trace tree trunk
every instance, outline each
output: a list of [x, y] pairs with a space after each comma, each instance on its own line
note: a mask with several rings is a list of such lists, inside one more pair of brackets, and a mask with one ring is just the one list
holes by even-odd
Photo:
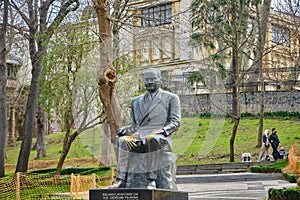
[[[112, 103], [114, 112], [116, 117], [117, 124], [120, 126], [124, 126], [125, 124], [125, 116], [123, 111], [120, 105], [119, 99], [117, 97], [116, 90], [113, 91], [115, 98], [112, 99]], [[113, 31], [113, 56], [114, 60], [119, 58], [120, 54], [119, 40], [120, 36], [119, 35], [119, 29], [117, 29], [114, 25], [115, 29]]]
[[109, 1], [103, 0], [93, 0], [94, 7], [96, 11], [98, 19], [99, 32], [100, 38], [99, 37], [100, 45], [100, 65], [98, 75], [99, 95], [102, 102], [110, 129], [111, 133], [111, 140], [114, 145], [117, 130], [122, 124], [120, 105], [118, 105], [118, 100], [115, 92], [116, 74], [116, 70], [112, 63], [113, 58], [112, 41], [112, 33], [111, 26], [109, 5]]
[[[33, 19], [38, 16], [32, 14], [36, 11], [36, 7], [34, 7], [28, 3], [28, 7], [30, 15], [30, 19], [31, 24], [29, 24], [29, 30], [30, 38], [28, 39], [29, 47], [30, 58], [31, 58], [32, 69], [31, 73], [32, 75], [30, 87], [28, 97], [25, 114], [24, 127], [24, 134], [19, 154], [16, 170], [16, 172], [27, 172], [30, 153], [32, 144], [32, 140], [34, 128], [34, 120], [36, 115], [37, 105], [37, 100], [39, 92], [38, 79], [40, 77], [41, 71], [42, 56], [44, 55], [45, 50], [40, 41], [37, 46], [36, 36], [38, 32], [36, 28], [38, 23], [37, 19]], [[46, 13], [41, 13], [44, 15]]]
[[258, 20], [259, 27], [258, 32], [258, 41], [257, 58], [258, 56], [259, 78], [261, 87], [260, 102], [260, 116], [258, 134], [256, 147], [258, 148], [262, 146], [262, 136], [263, 132], [264, 116], [264, 103], [265, 89], [263, 71], [263, 66], [264, 46], [266, 38], [268, 20], [271, 2], [271, 0], [266, 0], [262, 6], [261, 11], [262, 12], [259, 12], [259, 8], [257, 11], [258, 15], [259, 16], [261, 16], [261, 20], [260, 17]]
[[60, 175], [62, 170], [63, 164], [66, 158], [70, 148], [71, 144], [69, 139], [70, 131], [71, 130], [68, 130], [65, 135], [63, 145], [63, 149], [59, 160], [56, 168], [56, 174], [59, 175]]
[[37, 115], [37, 137], [36, 142], [34, 146], [34, 148], [37, 152], [37, 155], [35, 159], [38, 160], [41, 158], [46, 156], [46, 142], [47, 124], [47, 118], [46, 114], [43, 109], [43, 105], [39, 105]]
[[68, 130], [65, 135], [64, 137], [63, 144], [63, 149], [58, 162], [56, 169], [56, 174], [59, 175], [61, 174], [61, 169], [62, 171], [63, 164], [66, 158], [69, 151], [71, 145], [69, 140], [70, 130]]
[[110, 131], [109, 126], [106, 122], [102, 124], [102, 149], [100, 161], [99, 166], [104, 166], [112, 164], [112, 159], [111, 155], [112, 153], [110, 135]]
[[234, 162], [235, 161], [234, 154], [234, 143], [236, 135], [240, 120], [239, 118], [234, 118], [233, 121], [234, 125], [232, 130], [232, 134], [230, 140], [230, 162]]
[[[6, 92], [7, 76], [6, 55], [6, 37], [8, 21], [8, 1], [4, 1], [3, 8], [3, 15], [2, 17], [3, 21], [0, 27], [0, 113], [1, 111], [0, 118], [0, 177], [4, 177], [5, 175], [5, 158], [6, 154], [7, 134], [7, 109]], [[2, 0], [1, 3], [2, 5]]]
[[[37, 105], [37, 101], [39, 93], [38, 79], [41, 73], [41, 65], [43, 54], [44, 56], [45, 48], [39, 42], [37, 49], [36, 47], [35, 34], [37, 33], [35, 27], [32, 25], [30, 28], [30, 33], [31, 37], [29, 39], [29, 48], [32, 67], [32, 71], [31, 72], [32, 76], [31, 81], [26, 108], [25, 114], [24, 127], [24, 134], [19, 154], [16, 170], [16, 172], [27, 172], [30, 153], [32, 144], [32, 140], [34, 129], [34, 120], [36, 115]], [[32, 23], [37, 23], [36, 21]]]
[[264, 121], [264, 98], [265, 94], [264, 89], [264, 80], [261, 84], [262, 90], [261, 88], [260, 101], [260, 115], [259, 126], [257, 139], [257, 143], [256, 147], [258, 148], [262, 146], [262, 137]]
[[[36, 56], [38, 57], [33, 59], [37, 53], [31, 55], [31, 60], [36, 62], [32, 62], [32, 77], [28, 99], [26, 109], [24, 125], [24, 134], [19, 154], [16, 170], [16, 172], [27, 172], [29, 159], [32, 143], [32, 137], [34, 129], [34, 121], [36, 113], [37, 108], [37, 104], [36, 101], [38, 97], [38, 93], [39, 87], [37, 81], [40, 75], [40, 70], [41, 56]], [[35, 42], [33, 41], [30, 46], [31, 46], [33, 45], [34, 46], [30, 48], [35, 48]]]
[[230, 162], [234, 162], [234, 143], [238, 127], [240, 119], [240, 111], [239, 104], [240, 100], [239, 83], [239, 79], [238, 60], [237, 47], [235, 48], [233, 48], [232, 53], [233, 57], [232, 58], [232, 76], [231, 74], [232, 80], [232, 121], [234, 124], [232, 131], [232, 135], [230, 141]]
[[[97, 15], [99, 24], [100, 40], [100, 67], [98, 75], [99, 95], [104, 107], [107, 121], [103, 126], [102, 156], [99, 164], [104, 165], [111, 164], [112, 160], [111, 155], [111, 142], [114, 146], [116, 135], [116, 131], [119, 127], [124, 126], [125, 122], [125, 118], [119, 103], [116, 93], [115, 89], [116, 75], [116, 70], [113, 66], [113, 60], [118, 58], [119, 54], [119, 29], [117, 24], [112, 25], [108, 17], [110, 15], [109, 10], [109, 6], [108, 2], [101, 0], [93, 0], [94, 6], [96, 10]], [[117, 8], [121, 1], [117, 1], [115, 5], [115, 9], [119, 9]], [[116, 14], [119, 18], [121, 15]], [[110, 142], [106, 141], [110, 138]], [[115, 13], [119, 12], [115, 10]], [[111, 26], [113, 26], [113, 31], [111, 27]]]
[[[64, 123], [63, 121], [64, 126], [63, 130], [65, 130], [66, 131], [63, 143], [63, 148], [59, 161], [57, 165], [56, 172], [57, 175], [60, 175], [62, 170], [63, 164], [66, 158], [71, 147], [72, 143], [76, 138], [79, 134], [77, 129], [73, 134], [72, 132], [72, 128], [74, 128], [74, 118], [72, 110], [73, 106], [73, 103], [72, 98], [68, 97], [68, 101], [66, 104], [67, 106], [65, 114], [63, 117]], [[67, 87], [71, 90], [69, 86], [65, 86]]]
[[79, 134], [77, 131], [71, 134], [71, 129], [68, 129], [64, 138], [63, 148], [62, 153], [58, 162], [56, 170], [56, 174], [59, 175], [61, 174], [62, 168], [65, 160], [67, 156], [73, 142]]
[[8, 142], [11, 143], [15, 143], [16, 141], [16, 114], [15, 103], [13, 103], [11, 107], [8, 109], [10, 110], [9, 113], [9, 135]]
[[116, 58], [117, 60], [120, 54], [119, 45], [119, 32], [116, 27], [113, 31], [113, 57], [114, 61]]

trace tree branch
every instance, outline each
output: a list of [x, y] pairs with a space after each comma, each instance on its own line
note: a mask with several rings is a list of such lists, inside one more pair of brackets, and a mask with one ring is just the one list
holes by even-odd
[[[22, 18], [28, 26], [30, 26], [30, 22], [29, 19], [20, 9], [15, 3], [13, 0], [11, 0], [11, 4], [14, 9], [20, 14]], [[22, 6], [21, 4], [20, 8]], [[25, 5], [25, 2], [24, 3]]]
[[[72, 0], [68, 1], [63, 5], [59, 11], [58, 15], [55, 18], [48, 28], [48, 32], [50, 36], [51, 35], [56, 27], [61, 23], [64, 18], [69, 12], [77, 10], [79, 8], [80, 4], [79, 0]], [[73, 3], [77, 3], [76, 4], [73, 8], [69, 8]]]

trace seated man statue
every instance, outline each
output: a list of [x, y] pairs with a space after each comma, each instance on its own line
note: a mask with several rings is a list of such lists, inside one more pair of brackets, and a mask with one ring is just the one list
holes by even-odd
[[[145, 157], [145, 161], [144, 162], [146, 167], [145, 172], [147, 178], [145, 186], [149, 189], [157, 188], [158, 169], [162, 168], [162, 156], [160, 156], [162, 152], [172, 152], [172, 138], [171, 134], [179, 128], [181, 120], [180, 102], [178, 96], [170, 92], [164, 91], [160, 88], [161, 82], [161, 75], [159, 69], [151, 68], [144, 71], [144, 82], [146, 89], [146, 93], [137, 97], [132, 100], [131, 115], [129, 125], [122, 128], [117, 131], [118, 163], [116, 181], [110, 188], [125, 188], [127, 179], [130, 157], [134, 154], [139, 154], [144, 153]], [[170, 189], [170, 186], [165, 185], [158, 188]]]

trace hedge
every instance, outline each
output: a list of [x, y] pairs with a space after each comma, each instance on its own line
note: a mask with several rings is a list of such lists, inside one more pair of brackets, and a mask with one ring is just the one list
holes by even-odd
[[276, 189], [272, 188], [268, 190], [268, 199], [271, 200], [296, 200], [300, 199], [300, 187], [296, 187], [294, 188], [290, 188]]

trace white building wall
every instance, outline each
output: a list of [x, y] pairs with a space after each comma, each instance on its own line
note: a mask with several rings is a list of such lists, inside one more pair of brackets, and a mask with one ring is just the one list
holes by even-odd
[[179, 23], [180, 28], [179, 41], [180, 45], [179, 46], [180, 56], [180, 60], [188, 60], [193, 59], [194, 55], [193, 54], [193, 49], [191, 48], [191, 44], [190, 37], [192, 33], [192, 28], [189, 22], [190, 16], [190, 12], [188, 11], [190, 7], [191, 3], [191, 0], [181, 0], [180, 3], [180, 25]]

